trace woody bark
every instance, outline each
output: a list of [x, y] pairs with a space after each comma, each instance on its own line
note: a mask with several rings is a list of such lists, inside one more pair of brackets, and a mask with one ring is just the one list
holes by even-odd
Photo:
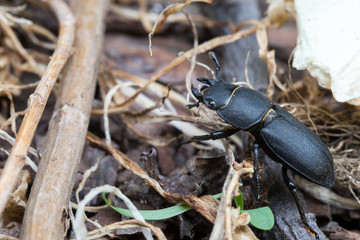
[[21, 233], [21, 239], [63, 239], [66, 226], [63, 216], [67, 215], [70, 196], [74, 183], [75, 176], [82, 154], [89, 122], [91, 108], [95, 90], [97, 71], [96, 67], [101, 52], [104, 32], [104, 18], [109, 5], [109, 1], [99, 0], [83, 0], [79, 1], [71, 1], [71, 8], [76, 18], [76, 29], [73, 55], [65, 69], [61, 81], [61, 92], [57, 99], [54, 113], [49, 126], [46, 148], [37, 173], [26, 210]]

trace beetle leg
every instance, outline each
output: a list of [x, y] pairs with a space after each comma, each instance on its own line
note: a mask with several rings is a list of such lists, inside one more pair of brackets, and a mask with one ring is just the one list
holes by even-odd
[[300, 215], [301, 219], [309, 233], [314, 236], [317, 238], [315, 239], [319, 239], [319, 235], [313, 230], [309, 223], [307, 218], [305, 214], [304, 207], [300, 199], [297, 189], [295, 185], [289, 177], [288, 178], [287, 172], [288, 168], [283, 165], [282, 170], [283, 178], [295, 201]]
[[344, 136], [342, 136], [332, 142], [328, 143], [325, 144], [328, 146], [332, 146], [336, 144], [344, 139]]
[[225, 138], [230, 136], [234, 134], [240, 130], [241, 129], [233, 128], [229, 128], [231, 129], [226, 129], [218, 131], [216, 131], [206, 135], [194, 136], [188, 140], [183, 143], [181, 143], [181, 145], [186, 144], [193, 142], [199, 142], [209, 140], [215, 140]]
[[259, 173], [258, 160], [258, 156], [259, 146], [257, 142], [254, 142], [253, 148], [254, 158], [254, 164], [253, 162], [254, 168], [254, 176], [256, 191], [256, 204], [259, 204], [260, 202], [260, 195], [261, 197], [260, 190], [260, 186]]

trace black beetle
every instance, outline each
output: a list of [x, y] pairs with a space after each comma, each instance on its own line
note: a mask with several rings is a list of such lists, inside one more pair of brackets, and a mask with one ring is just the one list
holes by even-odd
[[199, 92], [192, 84], [191, 88], [193, 95], [198, 99], [197, 103], [185, 106], [189, 109], [193, 107], [198, 107], [199, 103], [203, 103], [209, 108], [216, 111], [218, 115], [234, 127], [200, 136], [195, 136], [184, 143], [219, 139], [227, 137], [241, 130], [249, 131], [255, 138], [254, 149], [254, 175], [257, 191], [256, 197], [258, 202], [260, 199], [260, 187], [258, 175], [258, 147], [260, 146], [269, 157], [283, 165], [282, 171], [284, 180], [293, 196], [295, 200], [302, 220], [309, 232], [317, 238], [319, 238], [318, 234], [311, 228], [305, 215], [303, 207], [299, 199], [298, 193], [294, 183], [289, 178], [287, 174], [288, 167], [301, 176], [313, 182], [326, 187], [332, 187], [335, 183], [332, 156], [324, 142], [313, 132], [302, 123], [281, 107], [272, 103], [269, 99], [258, 92], [247, 87], [234, 84], [217, 79], [218, 72], [220, 71], [220, 66], [214, 53], [210, 51], [209, 55], [214, 61], [216, 65], [216, 79], [202, 78], [197, 78], [198, 81], [204, 84]]

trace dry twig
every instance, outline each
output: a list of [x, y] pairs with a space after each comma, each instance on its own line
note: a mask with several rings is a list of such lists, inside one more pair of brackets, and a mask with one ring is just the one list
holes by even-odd
[[102, 41], [104, 33], [104, 19], [110, 1], [91, 0], [93, 1], [75, 1], [71, 3], [72, 10], [76, 16], [76, 31], [74, 45], [75, 52], [68, 64], [62, 77], [61, 86], [61, 91], [57, 99], [55, 110], [49, 126], [46, 148], [31, 192], [22, 227], [22, 239], [62, 239], [66, 233], [64, 227], [64, 222], [59, 216], [66, 214], [68, 203], [73, 187], [75, 176], [83, 151], [90, 113], [95, 90], [97, 73], [96, 67], [102, 48]]
[[59, 0], [49, 0], [48, 2], [58, 19], [60, 28], [59, 33], [58, 45], [40, 82], [34, 93], [29, 98], [28, 105], [28, 109], [20, 128], [15, 142], [8, 158], [0, 180], [0, 214], [4, 209], [5, 205], [12, 189], [17, 179], [19, 174], [25, 163], [26, 156], [37, 126], [39, 122], [47, 101], [55, 82], [71, 53], [71, 48], [74, 37], [74, 20], [73, 16], [65, 3]]

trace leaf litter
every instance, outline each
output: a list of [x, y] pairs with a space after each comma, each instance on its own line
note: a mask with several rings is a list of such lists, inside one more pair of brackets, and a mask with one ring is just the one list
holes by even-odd
[[[107, 140], [104, 141], [97, 136], [89, 132], [86, 137], [90, 145], [101, 150], [110, 155], [125, 169], [141, 179], [148, 186], [172, 204], [186, 203], [214, 224], [214, 236], [239, 234], [254, 237], [252, 231], [246, 228], [249, 218], [243, 214], [234, 218], [233, 212], [236, 208], [231, 207], [232, 196], [237, 188], [242, 185], [239, 175], [252, 173], [246, 161], [241, 164], [234, 162], [233, 150], [237, 148], [244, 149], [242, 141], [237, 137], [230, 138], [231, 146], [226, 142], [208, 142], [211, 147], [226, 150], [225, 158], [230, 167], [222, 189], [226, 197], [219, 202], [208, 195], [200, 197], [187, 193], [169, 192], [174, 189], [166, 185], [164, 179], [160, 177], [159, 173], [151, 175], [150, 168], [145, 172], [141, 166], [121, 151], [112, 145], [110, 139], [114, 134], [109, 127], [111, 116], [118, 115], [125, 124], [126, 130], [136, 135], [137, 141], [160, 147], [172, 147], [180, 142], [183, 136], [150, 136], [137, 130], [137, 124], [171, 124], [177, 130], [171, 130], [188, 136], [205, 134], [204, 128], [198, 126], [206, 126], [206, 130], [226, 127], [225, 123], [204, 108], [191, 112], [191, 116], [179, 112], [179, 107], [188, 104], [188, 98], [181, 92], [158, 83], [161, 78], [186, 61], [190, 62], [192, 66], [201, 65], [195, 58], [199, 54], [207, 52], [219, 46], [231, 43], [252, 34], [256, 34], [260, 48], [259, 55], [266, 62], [269, 75], [269, 86], [266, 94], [277, 103], [285, 107], [295, 116], [313, 130], [327, 143], [332, 143], [329, 147], [333, 155], [336, 178], [340, 188], [347, 188], [352, 197], [360, 204], [359, 196], [360, 182], [360, 147], [359, 108], [353, 107], [335, 102], [308, 77], [293, 84], [291, 77], [283, 76], [279, 79], [274, 50], [268, 51], [267, 29], [271, 26], [266, 18], [259, 21], [250, 21], [237, 26], [231, 23], [222, 23], [207, 19], [196, 21], [192, 24], [207, 23], [206, 26], [228, 24], [235, 32], [231, 34], [217, 37], [196, 45], [189, 50], [182, 52], [159, 71], [147, 78], [137, 76], [133, 73], [117, 70], [103, 63], [104, 71], [99, 71], [98, 83], [102, 96], [100, 102], [101, 107], [93, 107], [93, 116], [103, 115], [103, 130]], [[8, 131], [17, 137], [16, 121], [24, 115], [24, 110], [15, 110], [13, 98], [20, 95], [22, 91], [36, 87], [41, 82], [24, 83], [21, 79], [22, 73], [32, 73], [40, 78], [44, 73], [47, 64], [45, 52], [37, 49], [25, 49], [14, 29], [21, 28], [33, 43], [48, 49], [54, 49], [57, 40], [52, 32], [30, 20], [16, 16], [20, 13], [26, 11], [26, 5], [0, 9], [0, 25], [4, 33], [1, 47], [0, 90], [3, 109], [8, 109], [9, 115], [2, 109], [0, 121], [1, 132]], [[96, 225], [97, 229], [85, 234], [85, 211], [99, 211], [103, 208], [93, 209], [85, 206], [94, 196], [103, 192], [111, 192], [124, 200], [136, 215], [137, 208], [131, 205], [131, 201], [119, 189], [109, 186], [95, 187], [80, 201], [79, 195], [87, 179], [98, 167], [100, 159], [86, 173], [76, 192], [76, 203], [71, 204], [76, 211], [76, 215], [73, 219], [73, 227], [78, 236], [84, 235], [89, 239], [95, 239], [106, 235], [113, 236], [115, 229], [138, 228], [147, 239], [151, 239], [150, 229], [158, 239], [166, 239], [161, 229], [144, 221], [140, 216], [133, 220], [126, 220], [107, 226]], [[154, 25], [152, 35], [162, 29], [172, 15], [185, 9], [193, 1], [188, 1], [180, 7], [169, 7]], [[154, 22], [147, 13], [141, 21], [145, 26], [147, 22]], [[206, 152], [209, 147], [193, 144]], [[190, 86], [191, 76], [186, 79], [186, 85]], [[119, 7], [119, 3], [113, 3], [115, 7]], [[140, 111], [135, 105], [143, 107]], [[250, 27], [242, 30], [245, 25]], [[42, 158], [37, 153], [36, 158]], [[158, 171], [157, 166], [152, 171]], [[22, 178], [26, 173], [21, 173]], [[225, 228], [220, 227], [225, 223]], [[12, 145], [12, 141], [6, 140]]]

